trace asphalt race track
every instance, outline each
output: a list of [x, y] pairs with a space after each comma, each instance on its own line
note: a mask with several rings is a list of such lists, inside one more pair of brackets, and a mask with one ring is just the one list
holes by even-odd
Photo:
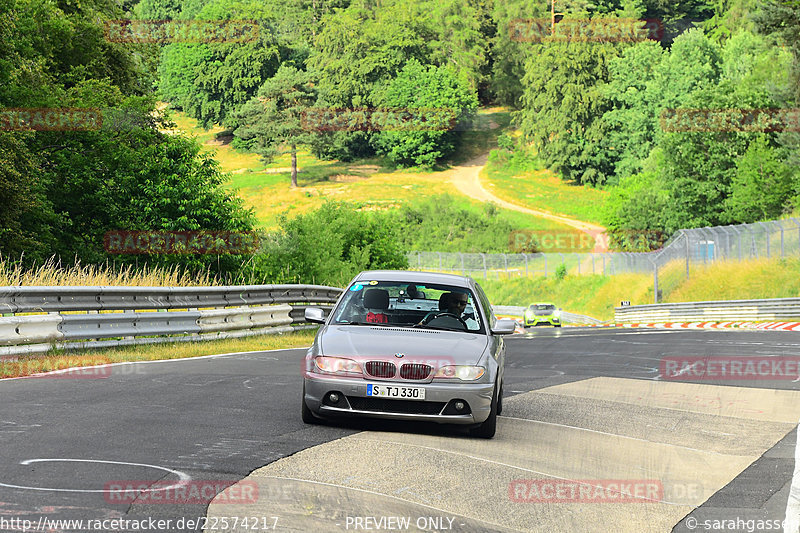
[[[0, 381], [0, 531], [242, 531], [544, 531], [551, 532], [682, 531], [799, 531], [800, 472], [795, 477], [796, 427], [800, 418], [800, 385], [794, 380], [726, 381], [661, 379], [659, 363], [666, 356], [800, 356], [800, 335], [790, 332], [547, 328], [508, 337], [504, 408], [494, 440], [466, 437], [462, 431], [441, 426], [363, 421], [343, 427], [304, 425], [299, 418], [301, 349], [217, 356], [187, 360], [115, 365], [105, 374]], [[210, 503], [166, 496], [173, 483], [182, 480], [202, 488], [232, 486]], [[154, 483], [164, 490], [123, 498], [117, 488]], [[53, 522], [83, 519], [82, 525]]]

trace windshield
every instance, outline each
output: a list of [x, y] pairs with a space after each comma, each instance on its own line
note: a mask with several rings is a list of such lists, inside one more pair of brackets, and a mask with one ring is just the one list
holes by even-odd
[[535, 305], [531, 305], [530, 308], [534, 310], [541, 311], [553, 311], [556, 309], [555, 305], [549, 304], [537, 304]]
[[388, 326], [415, 327], [481, 333], [484, 329], [481, 318], [476, 311], [474, 295], [466, 288], [435, 284], [411, 284], [407, 282], [383, 281], [355, 282], [350, 286], [341, 302], [334, 312], [333, 324], [366, 325], [378, 324]]

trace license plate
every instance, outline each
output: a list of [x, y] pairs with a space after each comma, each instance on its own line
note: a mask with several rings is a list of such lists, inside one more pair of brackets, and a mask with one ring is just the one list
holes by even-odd
[[425, 389], [421, 387], [410, 387], [390, 385], [380, 384], [367, 384], [367, 396], [372, 397], [377, 397], [393, 399], [425, 400]]

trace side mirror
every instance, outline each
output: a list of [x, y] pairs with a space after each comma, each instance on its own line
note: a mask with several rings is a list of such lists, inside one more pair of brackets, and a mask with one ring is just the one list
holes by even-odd
[[495, 324], [495, 328], [492, 328], [492, 333], [495, 335], [507, 335], [515, 333], [516, 329], [516, 321], [511, 319], [499, 319]]
[[324, 310], [320, 308], [308, 307], [310, 308], [306, 308], [304, 314], [306, 321], [314, 323], [324, 323], [325, 321]]

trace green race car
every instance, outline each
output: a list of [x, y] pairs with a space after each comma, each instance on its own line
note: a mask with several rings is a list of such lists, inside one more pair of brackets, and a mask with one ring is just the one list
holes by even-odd
[[553, 303], [535, 303], [530, 305], [524, 314], [524, 327], [536, 326], [545, 324], [557, 327], [561, 327], [561, 309], [556, 307]]

